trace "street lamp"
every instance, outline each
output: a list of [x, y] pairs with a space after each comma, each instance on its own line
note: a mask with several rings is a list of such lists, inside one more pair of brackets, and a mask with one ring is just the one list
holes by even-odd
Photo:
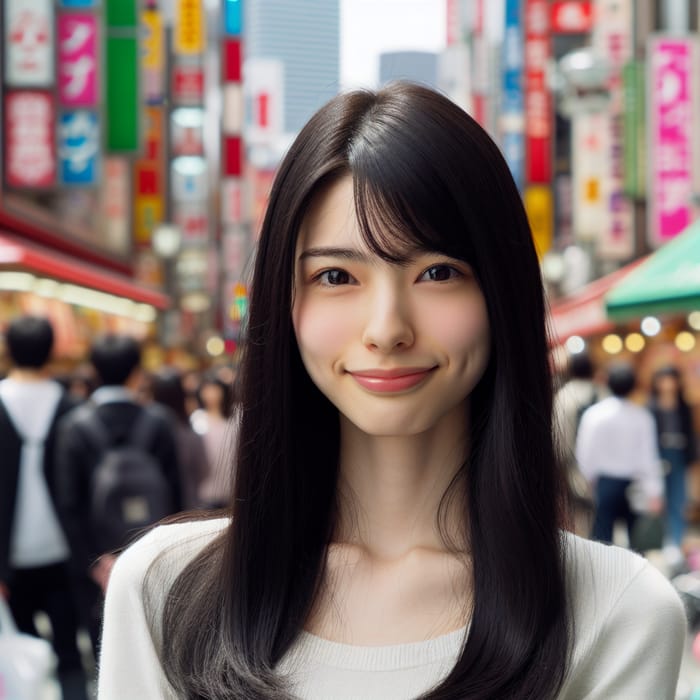
[[182, 233], [179, 227], [170, 223], [160, 223], [154, 229], [152, 233], [152, 246], [155, 253], [162, 259], [167, 261], [172, 259], [177, 255], [180, 250], [182, 242]]
[[163, 314], [161, 329], [161, 342], [166, 347], [173, 346], [178, 333], [179, 319], [179, 305], [177, 297], [177, 289], [174, 271], [175, 260], [182, 246], [182, 232], [179, 226], [164, 222], [155, 226], [152, 232], [152, 247], [155, 254], [163, 261], [164, 283], [165, 292], [174, 300], [173, 308]]

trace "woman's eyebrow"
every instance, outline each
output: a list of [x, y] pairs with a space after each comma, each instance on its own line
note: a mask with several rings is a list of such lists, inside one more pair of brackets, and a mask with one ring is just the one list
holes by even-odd
[[368, 262], [370, 259], [370, 255], [362, 251], [353, 248], [331, 247], [313, 247], [303, 251], [299, 257], [299, 262], [308, 258], [319, 257], [328, 257], [337, 258], [359, 262]]

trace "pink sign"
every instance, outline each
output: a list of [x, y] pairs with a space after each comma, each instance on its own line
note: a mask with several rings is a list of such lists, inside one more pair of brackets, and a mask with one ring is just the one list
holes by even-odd
[[5, 106], [5, 124], [6, 134], [5, 163], [6, 183], [12, 187], [35, 188], [51, 187], [56, 181], [56, 154], [54, 140], [54, 127], [55, 115], [51, 96], [48, 92], [34, 91], [7, 92]]
[[97, 72], [98, 68], [97, 51], [97, 25], [96, 16], [89, 14], [70, 14], [58, 16], [58, 51], [59, 99], [66, 106], [94, 106], [97, 102]]
[[684, 230], [692, 222], [693, 166], [693, 124], [699, 116], [694, 109], [697, 98], [692, 91], [697, 90], [693, 77], [696, 73], [699, 51], [698, 41], [688, 38], [670, 38], [658, 37], [651, 40], [649, 59], [650, 80], [649, 101], [650, 157], [649, 161], [650, 183], [649, 207], [650, 211], [649, 233], [651, 245], [660, 245]]

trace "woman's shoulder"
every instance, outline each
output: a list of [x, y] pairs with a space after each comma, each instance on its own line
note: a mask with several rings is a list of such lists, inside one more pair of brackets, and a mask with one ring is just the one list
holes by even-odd
[[154, 528], [132, 544], [119, 555], [110, 578], [110, 586], [116, 581], [127, 579], [132, 583], [142, 584], [147, 572], [157, 572], [158, 584], [167, 587], [173, 581], [190, 561], [227, 528], [230, 522], [229, 518], [205, 518], [160, 525]]
[[645, 558], [627, 549], [589, 540], [567, 533], [565, 537], [565, 549], [567, 578], [574, 619], [590, 620], [610, 615], [624, 603], [625, 607], [633, 610], [636, 601], [641, 605], [640, 610], [653, 611], [682, 612], [682, 604], [676, 592], [666, 577]]

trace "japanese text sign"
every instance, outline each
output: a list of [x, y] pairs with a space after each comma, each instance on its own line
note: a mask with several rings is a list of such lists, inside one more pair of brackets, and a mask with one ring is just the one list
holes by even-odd
[[62, 114], [59, 121], [59, 146], [60, 178], [63, 183], [69, 185], [81, 185], [88, 186], [96, 184], [98, 180], [98, 161], [100, 150], [100, 144], [97, 115], [93, 112], [85, 110], [76, 111]]
[[649, 140], [650, 144], [649, 175], [649, 206], [650, 212], [649, 233], [652, 245], [659, 245], [683, 231], [692, 221], [692, 197], [695, 178], [693, 153], [698, 145], [694, 142], [693, 125], [699, 117], [697, 76], [700, 45], [696, 38], [655, 37], [650, 40], [648, 58], [649, 82]]
[[94, 15], [70, 13], [58, 16], [58, 24], [59, 98], [62, 104], [69, 106], [94, 106], [98, 100], [97, 76], [98, 72], [97, 39], [97, 20]]
[[51, 187], [55, 183], [56, 169], [56, 157], [54, 141], [54, 123], [55, 117], [52, 99], [50, 93], [37, 91], [16, 91], [7, 94], [5, 100], [5, 174], [7, 184], [12, 187], [35, 188]]
[[5, 80], [8, 85], [19, 87], [48, 87], [54, 84], [54, 54], [53, 3], [49, 0], [5, 0], [4, 29], [3, 43], [5, 48]]

